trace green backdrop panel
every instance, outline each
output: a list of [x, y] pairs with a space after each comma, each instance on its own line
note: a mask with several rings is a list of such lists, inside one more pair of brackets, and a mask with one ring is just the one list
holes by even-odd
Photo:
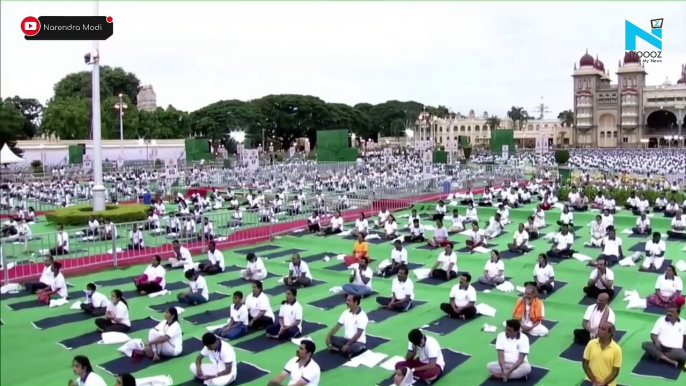
[[347, 130], [324, 130], [322, 131], [317, 131], [316, 146], [317, 156], [317, 160], [321, 162], [351, 162], [356, 160], [357, 156], [357, 149], [349, 147], [348, 132]]
[[514, 155], [516, 150], [514, 140], [514, 130], [491, 130], [491, 149], [493, 154], [502, 154], [502, 147], [506, 144], [509, 148], [509, 152], [510, 156]]
[[441, 164], [445, 164], [448, 163], [448, 153], [444, 151], [439, 150], [435, 150], [434, 152], [433, 150], [433, 163]]

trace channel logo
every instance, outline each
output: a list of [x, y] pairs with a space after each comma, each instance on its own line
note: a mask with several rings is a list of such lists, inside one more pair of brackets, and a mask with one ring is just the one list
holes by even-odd
[[37, 35], [40, 31], [41, 25], [40, 21], [34, 17], [27, 17], [22, 20], [21, 25], [21, 29], [25, 36], [33, 36]]

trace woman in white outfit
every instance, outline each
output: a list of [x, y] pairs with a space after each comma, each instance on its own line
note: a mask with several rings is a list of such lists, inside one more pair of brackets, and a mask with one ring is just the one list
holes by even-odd
[[74, 357], [72, 364], [73, 373], [77, 376], [77, 380], [70, 379], [67, 386], [107, 386], [107, 385], [101, 376], [93, 372], [93, 368], [88, 357], [80, 355]]
[[[235, 381], [237, 374], [237, 367], [235, 351], [231, 345], [227, 342], [219, 340], [214, 334], [209, 332], [204, 334], [202, 338], [203, 348], [190, 368], [191, 373], [197, 378], [205, 381], [204, 385], [211, 386], [223, 386], [228, 385]], [[211, 363], [202, 363], [204, 358], [210, 359]]]
[[145, 351], [146, 355], [156, 361], [160, 360], [160, 356], [171, 357], [176, 357], [182, 353], [183, 345], [182, 329], [178, 320], [178, 313], [175, 307], [171, 307], [165, 313], [165, 320], [161, 322], [154, 328], [149, 331], [147, 340], [145, 344]]
[[602, 241], [606, 235], [606, 229], [607, 225], [603, 221], [601, 215], [596, 215], [596, 221], [591, 223], [590, 232], [590, 240], [589, 245], [596, 247], [601, 247]]

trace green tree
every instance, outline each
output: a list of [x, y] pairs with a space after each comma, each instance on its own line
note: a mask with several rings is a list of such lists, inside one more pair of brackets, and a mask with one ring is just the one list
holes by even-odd
[[90, 137], [91, 127], [91, 113], [90, 100], [82, 97], [67, 97], [65, 98], [55, 98], [49, 101], [48, 105], [44, 112], [41, 125], [41, 129], [44, 134], [57, 136], [61, 139], [68, 140], [85, 139]]
[[16, 106], [24, 118], [24, 123], [22, 127], [20, 139], [32, 139], [38, 132], [43, 106], [38, 100], [30, 98], [22, 98], [18, 96], [6, 99], [5, 102], [10, 103]]
[[191, 131], [196, 134], [203, 136], [211, 140], [214, 152], [216, 153], [221, 143], [231, 131], [244, 131], [254, 139], [256, 135], [261, 137], [261, 125], [265, 123], [266, 119], [262, 114], [261, 110], [254, 103], [237, 100], [223, 100], [204, 107], [189, 114]]
[[372, 124], [372, 130], [375, 135], [381, 134], [387, 136], [393, 136], [397, 134], [393, 132], [392, 126], [394, 121], [407, 122], [405, 121], [414, 122], [423, 110], [423, 105], [417, 102], [411, 101], [403, 102], [395, 100], [391, 100], [374, 106], [369, 110], [368, 114]]
[[561, 126], [566, 127], [572, 127], [574, 123], [574, 114], [572, 110], [566, 110], [559, 113], [557, 119], [561, 122]]
[[512, 106], [510, 110], [507, 114], [508, 118], [512, 120], [514, 127], [519, 130], [523, 130], [523, 125], [531, 118], [528, 113], [524, 108], [520, 107]]
[[[109, 97], [116, 96], [120, 93], [126, 95], [133, 104], [137, 104], [137, 93], [141, 83], [135, 74], [126, 71], [121, 67], [114, 68], [107, 66], [100, 66], [100, 87], [101, 101]], [[55, 98], [80, 97], [87, 98], [91, 97], [91, 71], [82, 71], [68, 74], [55, 84], [53, 89]]]
[[[316, 131], [335, 129], [340, 127], [336, 120], [342, 120], [335, 106], [328, 106], [322, 99], [312, 96], [288, 94], [284, 95], [269, 95], [252, 102], [258, 106], [265, 118], [265, 122], [252, 129], [255, 130], [264, 131], [266, 137], [280, 142], [283, 148], [288, 148], [296, 138], [307, 136], [312, 144], [316, 146]], [[262, 133], [253, 133], [258, 135]]]
[[[117, 107], [119, 103], [119, 96], [110, 96], [101, 103], [102, 112], [101, 117], [101, 134], [103, 139], [121, 139], [119, 110]], [[136, 139], [140, 137], [138, 123], [139, 123], [138, 110], [127, 94], [122, 96], [123, 103], [126, 107], [123, 111], [123, 135], [124, 139]]]
[[488, 126], [491, 130], [495, 130], [499, 128], [501, 123], [501, 119], [497, 116], [490, 116], [486, 121], [486, 122]]
[[0, 148], [2, 148], [6, 143], [12, 151], [19, 156], [23, 154], [22, 150], [16, 146], [16, 142], [20, 137], [23, 131], [24, 121], [24, 117], [19, 109], [13, 103], [5, 101], [0, 101]]

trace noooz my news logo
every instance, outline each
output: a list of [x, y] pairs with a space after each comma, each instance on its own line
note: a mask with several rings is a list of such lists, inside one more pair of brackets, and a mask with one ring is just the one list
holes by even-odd
[[[643, 63], [662, 63], [663, 22], [664, 18], [650, 19], [650, 30], [644, 30], [631, 22], [625, 19], [625, 51], [628, 52], [632, 51], [636, 53]], [[637, 42], [638, 38], [646, 44], [653, 47], [653, 50], [645, 50], [637, 49]]]

